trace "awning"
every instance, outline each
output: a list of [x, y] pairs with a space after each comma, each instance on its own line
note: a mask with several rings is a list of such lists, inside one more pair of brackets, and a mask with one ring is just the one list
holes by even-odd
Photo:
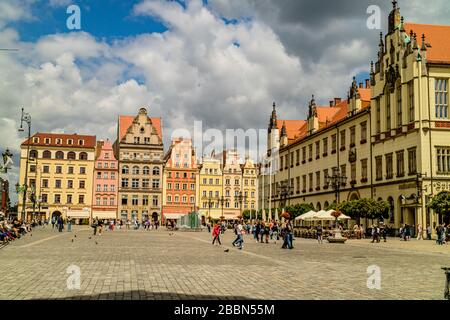
[[117, 212], [115, 211], [104, 211], [94, 210], [92, 216], [93, 218], [106, 219], [117, 219]]
[[81, 218], [86, 219], [90, 218], [90, 213], [89, 211], [79, 210], [68, 210], [67, 213], [67, 217], [76, 218]]
[[178, 220], [176, 219], [181, 219], [182, 215], [183, 216], [187, 214], [177, 213], [163, 213], [163, 217], [166, 219], [173, 219]]

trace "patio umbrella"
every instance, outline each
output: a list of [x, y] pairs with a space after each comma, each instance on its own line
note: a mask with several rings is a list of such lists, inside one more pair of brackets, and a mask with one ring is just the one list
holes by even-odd
[[313, 216], [317, 214], [315, 211], [312, 210], [308, 212], [301, 215], [294, 219], [297, 220], [307, 220], [313, 217]]
[[278, 209], [276, 207], [275, 211], [274, 216], [275, 221], [279, 221]]

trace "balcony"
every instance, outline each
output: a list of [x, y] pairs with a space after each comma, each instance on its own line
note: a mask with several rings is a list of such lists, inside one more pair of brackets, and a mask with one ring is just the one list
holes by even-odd
[[320, 191], [321, 190], [320, 186], [319, 186], [315, 188], [316, 191]]
[[353, 186], [357, 184], [357, 183], [356, 179], [354, 179], [350, 181], [350, 185], [353, 187], [355, 187]]
[[368, 181], [368, 179], [367, 178], [363, 178], [359, 181], [361, 181], [361, 183], [367, 183]]
[[302, 193], [306, 193], [307, 192], [305, 188], [304, 190], [303, 188]]

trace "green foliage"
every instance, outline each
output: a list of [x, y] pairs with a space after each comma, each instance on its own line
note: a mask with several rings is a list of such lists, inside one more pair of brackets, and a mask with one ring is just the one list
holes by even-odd
[[355, 220], [359, 220], [361, 218], [376, 219], [380, 220], [389, 218], [389, 202], [385, 201], [378, 201], [371, 199], [366, 199], [362, 199], [349, 201], [341, 203], [338, 207], [338, 209], [348, 216]]
[[252, 220], [253, 219], [256, 219], [257, 213], [259, 217], [262, 213], [260, 209], [258, 212], [255, 210], [244, 210], [242, 214], [244, 220], [249, 220], [251, 215]]
[[450, 193], [448, 192], [440, 192], [440, 193], [433, 197], [433, 198], [430, 203], [427, 204], [427, 208], [428, 207], [435, 211], [435, 213], [450, 216]]
[[[284, 209], [293, 217], [290, 218], [295, 218], [301, 215], [314, 209], [311, 205], [306, 203], [301, 203], [303, 204], [298, 204], [290, 206], [288, 206]], [[281, 213], [281, 210], [279, 210], [279, 213]]]

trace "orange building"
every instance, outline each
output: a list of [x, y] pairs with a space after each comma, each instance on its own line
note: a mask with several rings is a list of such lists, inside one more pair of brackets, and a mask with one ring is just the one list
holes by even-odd
[[195, 151], [192, 146], [192, 139], [175, 138], [172, 142], [172, 144], [164, 159], [163, 187], [163, 206], [162, 213], [164, 222], [168, 219], [179, 220], [181, 216], [197, 210], [196, 204], [198, 184], [198, 168], [196, 160]]

